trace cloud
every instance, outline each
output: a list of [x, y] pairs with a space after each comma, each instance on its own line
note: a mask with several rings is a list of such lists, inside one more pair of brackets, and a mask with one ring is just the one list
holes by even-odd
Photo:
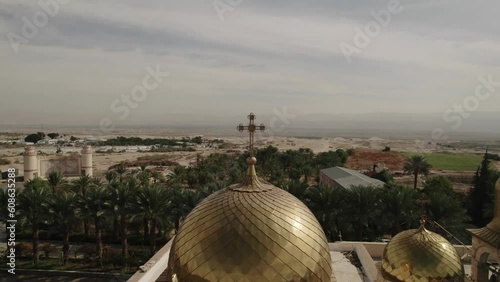
[[[500, 81], [500, 39], [494, 34], [500, 22], [494, 15], [500, 4], [490, 3], [486, 6], [466, 1], [401, 1], [404, 8], [368, 47], [354, 57], [352, 64], [347, 64], [339, 46], [340, 42], [352, 42], [355, 27], [362, 27], [373, 19], [370, 12], [386, 8], [388, 1], [367, 1], [363, 3], [351, 1], [244, 1], [220, 21], [211, 1], [96, 1], [72, 1], [63, 7], [34, 38], [21, 45], [19, 55], [13, 52], [6, 35], [10, 32], [21, 34], [24, 16], [29, 19], [40, 8], [35, 1], [21, 4], [13, 0], [2, 0], [0, 5], [0, 79], [5, 93], [11, 97], [8, 104], [0, 103], [0, 123], [60, 122], [96, 124], [102, 116], [114, 115], [110, 108], [113, 100], [130, 91], [144, 75], [145, 67], [160, 64], [172, 75], [122, 123], [145, 124], [155, 122], [165, 113], [204, 113], [212, 115], [235, 114], [251, 110], [270, 113], [274, 107], [292, 106], [307, 114], [336, 112], [341, 113], [395, 112], [440, 113], [473, 92], [479, 75], [494, 74]], [[482, 105], [480, 110], [499, 111], [494, 107], [498, 95]]]

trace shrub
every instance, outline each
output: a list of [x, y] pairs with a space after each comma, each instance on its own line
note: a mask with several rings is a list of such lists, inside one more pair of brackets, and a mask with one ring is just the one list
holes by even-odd
[[381, 151], [386, 152], [390, 152], [391, 150], [392, 149], [388, 146], [384, 146], [386, 147]]
[[0, 165], [7, 165], [11, 164], [11, 161], [7, 159], [3, 158], [0, 158]]

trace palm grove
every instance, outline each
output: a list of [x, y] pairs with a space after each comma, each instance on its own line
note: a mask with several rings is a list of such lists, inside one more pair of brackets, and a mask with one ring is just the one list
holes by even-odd
[[[106, 172], [104, 179], [82, 176], [71, 182], [58, 173], [51, 173], [45, 181], [38, 178], [28, 181], [18, 193], [17, 198], [18, 219], [24, 234], [20, 234], [31, 241], [30, 256], [35, 268], [39, 263], [40, 239], [62, 241], [62, 255], [61, 264], [67, 264], [70, 259], [70, 245], [81, 245], [85, 242], [91, 242], [95, 247], [77, 249], [98, 269], [113, 267], [134, 270], [143, 263], [163, 244], [173, 235], [189, 212], [202, 200], [215, 191], [242, 180], [246, 167], [245, 161], [247, 154], [224, 154], [214, 153], [205, 158], [197, 158], [196, 164], [188, 167], [176, 166], [168, 176], [164, 177], [160, 172], [143, 167], [133, 170], [120, 165]], [[473, 226], [482, 227], [491, 219], [493, 184], [500, 174], [490, 168], [487, 153], [479, 167], [469, 196], [455, 193], [450, 180], [442, 176], [427, 178], [423, 187], [417, 187], [417, 178], [428, 174], [430, 166], [422, 156], [415, 156], [408, 159], [404, 169], [415, 177], [414, 188], [395, 184], [389, 171], [385, 170], [373, 176], [386, 182], [385, 187], [380, 189], [362, 186], [345, 189], [317, 185], [319, 169], [335, 166], [343, 166], [354, 151], [337, 150], [315, 154], [309, 149], [279, 151], [276, 147], [270, 146], [256, 151], [258, 161], [257, 170], [260, 177], [289, 192], [305, 203], [315, 215], [325, 231], [329, 241], [346, 240], [378, 240], [388, 234], [392, 235], [418, 225], [418, 219], [425, 211], [431, 223], [436, 222], [461, 239], [467, 241], [464, 228]], [[424, 192], [430, 201], [424, 210], [417, 203]], [[7, 207], [7, 195], [0, 189], [0, 199]], [[433, 230], [451, 238], [436, 225], [430, 225]], [[0, 214], [1, 220], [6, 221], [6, 209]], [[120, 247], [110, 248], [111, 243]]]

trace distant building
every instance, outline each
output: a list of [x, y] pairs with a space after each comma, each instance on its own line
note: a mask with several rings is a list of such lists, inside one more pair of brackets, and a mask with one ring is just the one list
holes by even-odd
[[84, 175], [93, 176], [92, 158], [93, 152], [90, 145], [84, 145], [80, 155], [59, 157], [41, 158], [37, 156], [36, 148], [32, 146], [25, 147], [24, 160], [24, 180], [26, 181], [38, 177], [47, 177], [52, 172], [59, 172], [66, 176], [75, 176]]
[[342, 167], [333, 167], [329, 168], [320, 170], [320, 183], [327, 186], [338, 187], [342, 187], [349, 190], [353, 186], [363, 186], [382, 187], [386, 184], [384, 182], [377, 179], [372, 178], [354, 170], [347, 169]]

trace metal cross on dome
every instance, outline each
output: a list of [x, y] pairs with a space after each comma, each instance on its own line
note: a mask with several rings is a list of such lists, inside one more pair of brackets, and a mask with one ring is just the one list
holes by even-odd
[[241, 132], [248, 130], [249, 134], [249, 143], [250, 141], [249, 147], [249, 151], [250, 157], [254, 157], [254, 132], [257, 130], [264, 131], [266, 128], [264, 124], [260, 124], [259, 126], [255, 125], [254, 121], [256, 117], [253, 113], [248, 114], [248, 118], [250, 121], [248, 126], [246, 126], [241, 123], [237, 127], [237, 129]]

